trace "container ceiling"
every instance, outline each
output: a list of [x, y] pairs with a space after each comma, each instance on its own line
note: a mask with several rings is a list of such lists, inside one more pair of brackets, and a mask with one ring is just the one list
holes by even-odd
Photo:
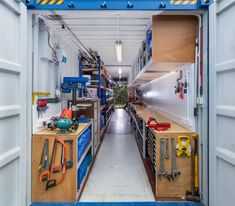
[[[62, 29], [62, 21], [66, 24], [82, 43], [87, 47], [97, 51], [106, 65], [109, 72], [113, 77], [118, 77], [118, 71], [119, 65], [122, 69], [122, 77], [128, 77], [131, 71], [131, 67], [140, 49], [142, 42], [145, 38], [146, 30], [152, 15], [156, 15], [160, 13], [159, 11], [72, 11], [68, 12], [64, 11], [55, 11], [47, 13], [46, 18], [52, 20], [56, 28], [61, 34], [70, 36], [71, 34]], [[119, 64], [116, 57], [115, 43], [118, 39], [118, 30], [119, 32], [119, 40], [122, 41], [123, 47], [123, 61]], [[118, 25], [117, 22], [117, 15], [118, 17]]]

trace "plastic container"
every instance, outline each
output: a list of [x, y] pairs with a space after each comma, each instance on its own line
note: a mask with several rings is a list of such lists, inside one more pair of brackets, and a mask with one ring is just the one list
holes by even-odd
[[91, 131], [89, 128], [83, 132], [80, 136], [78, 140], [78, 162], [86, 149], [90, 142], [91, 136]]
[[78, 187], [79, 189], [85, 176], [87, 171], [88, 163], [88, 159], [89, 158], [85, 157], [80, 166], [78, 170], [77, 171], [77, 181]]

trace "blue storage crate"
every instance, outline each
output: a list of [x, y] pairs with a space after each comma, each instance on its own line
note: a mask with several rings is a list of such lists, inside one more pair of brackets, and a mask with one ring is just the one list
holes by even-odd
[[79, 188], [86, 174], [88, 166], [88, 159], [89, 158], [85, 157], [80, 166], [78, 170], [77, 171], [77, 180], [78, 188]]
[[89, 145], [91, 137], [91, 129], [88, 128], [88, 129], [81, 134], [78, 140], [78, 162], [79, 160], [83, 154], [86, 149], [87, 146]]
[[86, 148], [88, 145], [89, 145], [91, 137], [91, 130], [89, 128], [85, 131], [85, 135], [84, 139], [85, 137], [84, 142]]

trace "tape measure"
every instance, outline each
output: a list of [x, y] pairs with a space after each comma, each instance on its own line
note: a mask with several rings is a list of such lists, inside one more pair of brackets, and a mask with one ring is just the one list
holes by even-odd
[[177, 139], [176, 151], [176, 155], [179, 157], [182, 156], [186, 156], [190, 157], [191, 155], [192, 147], [191, 149], [190, 141], [190, 137], [186, 136], [178, 136]]

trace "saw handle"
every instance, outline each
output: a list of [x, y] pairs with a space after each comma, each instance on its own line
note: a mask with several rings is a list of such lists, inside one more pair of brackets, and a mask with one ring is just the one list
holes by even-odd
[[50, 181], [49, 179], [46, 185], [46, 191], [51, 188], [56, 186], [57, 185], [57, 181], [55, 179], [51, 179]]
[[42, 184], [43, 181], [47, 181], [49, 178], [49, 170], [45, 170], [45, 171], [41, 173], [39, 179], [40, 177], [40, 181]]
[[67, 146], [63, 140], [59, 137], [57, 137], [56, 136], [54, 146], [55, 146], [57, 141], [59, 143], [63, 146], [64, 154], [62, 166], [62, 174], [61, 178], [57, 180], [55, 179], [48, 180], [46, 186], [46, 191], [51, 188], [56, 186], [62, 183], [65, 177], [66, 171], [67, 154]]

